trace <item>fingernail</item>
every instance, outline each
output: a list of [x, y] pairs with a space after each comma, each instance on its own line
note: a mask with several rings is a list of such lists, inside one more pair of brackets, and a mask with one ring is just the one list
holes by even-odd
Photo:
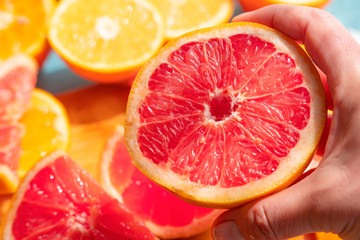
[[233, 221], [229, 220], [231, 221], [226, 221], [216, 226], [213, 230], [213, 238], [216, 240], [246, 240], [241, 234], [235, 221]]

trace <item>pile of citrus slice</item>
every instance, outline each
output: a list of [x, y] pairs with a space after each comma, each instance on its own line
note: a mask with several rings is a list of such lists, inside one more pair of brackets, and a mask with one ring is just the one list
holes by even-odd
[[184, 35], [168, 44], [146, 63], [137, 76], [130, 92], [126, 115], [125, 137], [129, 151], [135, 165], [151, 179], [188, 201], [204, 206], [226, 208], [235, 206], [284, 188], [293, 182], [306, 168], [316, 150], [323, 132], [326, 120], [326, 106], [324, 90], [317, 70], [307, 55], [297, 43], [277, 31], [262, 25], [250, 23], [234, 23], [216, 27], [199, 30]]

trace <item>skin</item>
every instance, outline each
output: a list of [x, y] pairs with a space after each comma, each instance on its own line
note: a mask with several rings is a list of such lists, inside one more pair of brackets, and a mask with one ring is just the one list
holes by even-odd
[[214, 222], [213, 229], [214, 239], [219, 240], [227, 239], [229, 240], [244, 239], [248, 240], [283, 239], [313, 232], [331, 232], [337, 234], [343, 239], [355, 240], [360, 238], [360, 103], [360, 46], [342, 24], [331, 15], [323, 10], [305, 7], [281, 5], [274, 5], [254, 11], [242, 14], [234, 18], [233, 21], [248, 21], [260, 23], [274, 28], [304, 44], [308, 53], [318, 68], [326, 74], [330, 91], [334, 102], [334, 108], [332, 124], [323, 159], [316, 170], [299, 182], [280, 192], [224, 213]]

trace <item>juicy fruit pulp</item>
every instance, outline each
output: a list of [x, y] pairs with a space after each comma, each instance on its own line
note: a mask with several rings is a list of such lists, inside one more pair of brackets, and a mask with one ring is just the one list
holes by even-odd
[[31, 92], [36, 82], [37, 67], [33, 60], [29, 56], [19, 54], [7, 59], [7, 60], [0, 63], [0, 195], [14, 192], [18, 184], [18, 177], [16, 172], [18, 167], [18, 163], [21, 152], [21, 139], [23, 136], [24, 130], [23, 126], [19, 121], [20, 118], [27, 109], [30, 98]]
[[128, 0], [108, 0], [99, 2], [95, 0], [70, 0], [61, 2], [52, 17], [50, 22], [49, 41], [52, 46], [69, 64], [74, 71], [88, 79], [103, 82], [114, 82], [129, 78], [134, 76], [141, 65], [158, 50], [163, 43], [163, 24], [161, 16], [155, 8], [146, 1]]
[[151, 0], [149, 1], [157, 7], [165, 20], [165, 35], [167, 39], [173, 39], [185, 33], [196, 29], [213, 26], [227, 22], [231, 17], [234, 8], [234, 4], [232, 0], [214, 0], [210, 1], [204, 0], [182, 0], [182, 2], [170, 0]]
[[18, 53], [25, 53], [38, 58], [39, 62], [46, 56], [41, 56], [45, 50], [46, 46], [45, 28], [46, 28], [47, 21], [54, 4], [53, 0], [35, 0], [31, 1], [25, 0], [9, 0], [0, 2], [0, 43], [1, 47], [0, 56], [0, 60], [4, 60]]
[[297, 69], [294, 61], [288, 54], [277, 51], [273, 44], [257, 37], [245, 34], [238, 34], [227, 38], [216, 38], [201, 42], [191, 42], [184, 45], [170, 55], [165, 63], [161, 63], [151, 76], [148, 84], [150, 93], [146, 97], [140, 108], [140, 123], [138, 139], [142, 153], [156, 164], [167, 165], [177, 174], [188, 177], [190, 181], [206, 185], [228, 187], [240, 186], [268, 175], [275, 171], [281, 161], [297, 143], [302, 129], [306, 127], [310, 114], [310, 94], [304, 83], [303, 76]]
[[126, 112], [125, 137], [128, 149], [135, 165], [150, 178], [185, 199], [202, 206], [224, 208], [233, 207], [274, 191], [278, 191], [289, 185], [304, 171], [316, 149], [325, 125], [326, 107], [324, 90], [316, 68], [306, 54], [297, 43], [274, 29], [255, 23], [232, 23], [210, 28], [202, 29], [186, 34], [164, 46], [139, 72], [132, 86]]
[[180, 199], [167, 191], [152, 181], [143, 174], [131, 163], [131, 159], [127, 151], [123, 134], [123, 126], [118, 126], [113, 137], [108, 142], [102, 161], [102, 165], [101, 178], [104, 186], [111, 193], [122, 201], [131, 211], [144, 220], [149, 229], [159, 237], [167, 239], [186, 237], [198, 234], [210, 228], [213, 220], [221, 211], [217, 210], [195, 206]]
[[154, 235], [133, 215], [121, 204], [116, 200], [108, 195], [89, 175], [66, 156], [59, 154], [49, 156], [37, 164], [35, 168], [26, 177], [23, 184], [19, 188], [15, 202], [10, 211], [4, 232], [4, 240], [37, 239], [140, 239], [155, 239]]
[[31, 167], [45, 155], [55, 150], [61, 150], [66, 151], [69, 144], [70, 132], [67, 113], [65, 109], [59, 101], [53, 95], [43, 90], [35, 89], [32, 92], [30, 103], [27, 110], [20, 120], [25, 129], [25, 133], [21, 140], [21, 145], [22, 149], [18, 171], [19, 176], [22, 177], [26, 174]]

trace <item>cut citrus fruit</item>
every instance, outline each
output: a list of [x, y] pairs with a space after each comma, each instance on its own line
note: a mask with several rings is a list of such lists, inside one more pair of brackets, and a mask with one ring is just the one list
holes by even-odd
[[55, 150], [62, 150], [67, 151], [69, 144], [70, 129], [66, 110], [61, 103], [51, 94], [43, 90], [35, 89], [32, 93], [30, 104], [28, 109], [23, 116], [20, 121], [25, 126], [25, 134], [21, 141], [22, 152], [18, 171], [20, 177], [24, 176], [31, 167], [39, 160], [48, 153], [49, 153]]
[[29, 103], [30, 97], [31, 92], [35, 85], [37, 76], [37, 67], [34, 61], [29, 57], [25, 55], [19, 54], [14, 56], [13, 56], [0, 63], [0, 122], [9, 122], [16, 121], [22, 116], [26, 109]]
[[16, 170], [18, 166], [18, 162], [20, 155], [21, 150], [20, 147], [20, 143], [22, 135], [22, 129], [20, 124], [12, 124], [0, 125], [0, 195], [8, 194], [14, 192], [19, 182], [18, 177], [16, 173]]
[[31, 92], [35, 85], [37, 72], [37, 67], [34, 61], [30, 57], [20, 54], [11, 57], [0, 63], [0, 195], [14, 192], [19, 182], [16, 172], [17, 167], [21, 150], [20, 144], [23, 133], [23, 126], [17, 122], [28, 106]]
[[102, 82], [114, 82], [134, 76], [139, 67], [160, 48], [163, 43], [164, 37], [164, 27], [161, 16], [155, 7], [145, 1], [139, 0], [105, 0], [100, 2], [95, 0], [67, 0], [61, 1], [50, 22], [49, 34], [49, 41], [51, 45], [69, 64], [72, 69], [80, 75], [90, 80]]
[[228, 22], [233, 13], [234, 7], [234, 2], [231, 0], [214, 0], [210, 1], [206, 0], [183, 0], [179, 1], [169, 0], [150, 0], [159, 10], [165, 21], [165, 34], [167, 39], [173, 39], [187, 32], [200, 28], [209, 27]]
[[338, 235], [331, 233], [327, 233], [321, 232], [323, 233], [316, 233], [316, 239], [314, 240], [340, 240], [343, 239], [338, 236]]
[[265, 26], [253, 23], [231, 23], [186, 34], [168, 44], [146, 63], [137, 76], [130, 91], [126, 114], [125, 137], [128, 149], [135, 165], [151, 179], [185, 199], [203, 206], [227, 208], [235, 206], [284, 188], [293, 182], [307, 167], [319, 143], [326, 122], [326, 104], [324, 90], [317, 70], [307, 55], [297, 43], [275, 30]]
[[251, 0], [238, 0], [241, 7], [244, 11], [252, 11], [269, 5], [276, 4], [284, 4], [299, 5], [311, 7], [322, 8], [326, 7], [330, 0], [255, 0], [257, 1]]
[[144, 220], [149, 229], [159, 237], [165, 239], [183, 238], [195, 235], [205, 231], [210, 227], [213, 221], [221, 212], [217, 210], [195, 206], [180, 199], [167, 191], [149, 179], [144, 175], [131, 163], [131, 159], [127, 151], [123, 134], [123, 126], [119, 125], [114, 134], [109, 140], [103, 154], [100, 170], [100, 177], [102, 185], [107, 191], [126, 205], [131, 211]]
[[46, 26], [54, 7], [54, 0], [36, 0], [32, 1], [24, 0], [8, 0], [0, 2], [0, 44], [1, 48], [0, 55], [0, 61], [8, 58], [17, 53], [24, 53], [36, 58], [40, 64], [45, 58], [48, 47], [46, 39]]
[[147, 229], [143, 222], [139, 220], [131, 213], [118, 201], [110, 196], [92, 179], [90, 175], [64, 154], [60, 152], [54, 152], [36, 164], [24, 179], [15, 195], [6, 219], [3, 232], [3, 240], [38, 239], [81, 239], [85, 240], [96, 239], [105, 239], [109, 240], [116, 239], [156, 239], [154, 235]]

